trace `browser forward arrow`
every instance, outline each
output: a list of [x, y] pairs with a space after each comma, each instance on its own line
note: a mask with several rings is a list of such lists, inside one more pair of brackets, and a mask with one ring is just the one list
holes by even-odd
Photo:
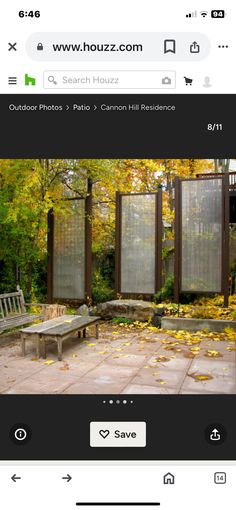
[[67, 476], [61, 478], [64, 480], [67, 480], [67, 483], [71, 481], [72, 479], [72, 478], [68, 473]]

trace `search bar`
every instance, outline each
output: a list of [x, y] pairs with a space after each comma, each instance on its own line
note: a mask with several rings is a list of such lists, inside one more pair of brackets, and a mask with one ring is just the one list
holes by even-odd
[[85, 70], [83, 71], [44, 71], [44, 89], [49, 89], [53, 90], [58, 89], [126, 89], [165, 89], [175, 89], [176, 85], [176, 75], [175, 71], [128, 71], [124, 70], [100, 71]]

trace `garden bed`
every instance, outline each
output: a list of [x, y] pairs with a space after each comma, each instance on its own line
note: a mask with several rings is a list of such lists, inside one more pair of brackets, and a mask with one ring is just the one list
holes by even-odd
[[197, 331], [206, 329], [210, 331], [223, 332], [228, 327], [229, 327], [236, 331], [236, 298], [234, 294], [233, 296], [230, 296], [229, 305], [226, 309], [223, 305], [223, 300], [222, 296], [218, 296], [211, 298], [205, 298], [197, 299], [192, 303], [188, 304], [162, 303], [156, 306], [164, 308], [164, 313], [161, 322], [162, 329], [178, 330]]

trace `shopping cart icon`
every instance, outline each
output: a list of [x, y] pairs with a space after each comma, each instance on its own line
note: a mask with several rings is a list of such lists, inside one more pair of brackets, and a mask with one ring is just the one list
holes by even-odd
[[185, 77], [184, 76], [186, 87], [188, 85], [192, 85], [193, 79], [192, 79]]

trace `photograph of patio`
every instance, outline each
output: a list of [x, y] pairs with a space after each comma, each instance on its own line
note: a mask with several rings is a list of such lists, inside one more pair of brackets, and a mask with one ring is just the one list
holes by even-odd
[[0, 393], [8, 394], [236, 394], [236, 296], [235, 292], [236, 264], [236, 160], [124, 160], [42, 160], [0, 160]]

